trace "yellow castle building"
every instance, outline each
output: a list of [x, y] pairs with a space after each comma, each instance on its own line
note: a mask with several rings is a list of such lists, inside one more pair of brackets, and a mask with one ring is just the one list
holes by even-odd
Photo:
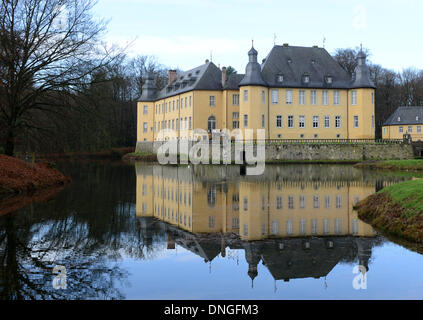
[[290, 46], [286, 44], [281, 46], [275, 45], [261, 64], [257, 60], [258, 52], [252, 47], [248, 54], [249, 59], [245, 74], [236, 74], [226, 75], [226, 68], [219, 69], [214, 63], [206, 60], [205, 64], [179, 74], [174, 70], [169, 70], [168, 85], [162, 90], [157, 92], [153, 73], [149, 73], [142, 91], [142, 95], [138, 104], [137, 143], [166, 140], [158, 133], [163, 129], [174, 129], [177, 139], [192, 139], [194, 129], [203, 129], [210, 133], [215, 130], [230, 129], [264, 129], [266, 139], [375, 139], [375, 84], [371, 81], [365, 53], [361, 52], [358, 57], [358, 65], [352, 78], [324, 48]]
[[423, 141], [423, 134], [422, 130], [423, 124], [423, 106], [414, 106], [410, 107], [399, 107], [385, 122], [382, 127], [382, 139], [403, 139], [404, 135], [410, 135], [412, 141]]

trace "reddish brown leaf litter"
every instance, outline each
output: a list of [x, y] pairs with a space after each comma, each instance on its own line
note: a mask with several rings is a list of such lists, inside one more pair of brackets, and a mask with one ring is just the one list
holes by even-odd
[[39, 190], [54, 187], [62, 186], [68, 183], [72, 180], [58, 171], [49, 167], [48, 164], [42, 163], [35, 163], [33, 167], [31, 163], [28, 163], [18, 159], [4, 155], [0, 155], [0, 194], [8, 193], [23, 194], [31, 194]]

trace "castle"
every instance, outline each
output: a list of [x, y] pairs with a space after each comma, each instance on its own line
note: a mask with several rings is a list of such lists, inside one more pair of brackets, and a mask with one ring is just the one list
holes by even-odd
[[189, 139], [193, 137], [194, 129], [205, 129], [209, 134], [218, 129], [256, 129], [264, 129], [266, 139], [375, 139], [375, 86], [370, 77], [370, 72], [366, 62], [366, 56], [361, 50], [355, 72], [352, 78], [324, 48], [291, 46], [285, 44], [281, 46], [275, 45], [261, 64], [257, 60], [258, 52], [252, 47], [248, 54], [249, 60], [244, 74], [232, 74], [227, 76], [226, 68], [219, 69], [213, 62], [206, 60], [204, 64], [188, 71], [178, 73], [174, 70], [169, 71], [168, 84], [161, 91], [157, 91], [153, 74], [149, 73], [144, 85], [138, 107], [137, 143], [167, 140], [167, 137], [158, 135], [161, 129], [172, 129], [176, 134], [175, 139]]

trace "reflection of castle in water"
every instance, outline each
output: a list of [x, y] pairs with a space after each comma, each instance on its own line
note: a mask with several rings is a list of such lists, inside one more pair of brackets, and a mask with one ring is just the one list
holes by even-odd
[[276, 280], [310, 277], [318, 278], [327, 275], [334, 266], [341, 261], [354, 261], [358, 258], [360, 264], [368, 267], [368, 261], [371, 255], [371, 249], [378, 240], [375, 231], [368, 225], [360, 221], [352, 208], [355, 203], [373, 193], [378, 189], [391, 183], [347, 166], [284, 166], [267, 166], [264, 177], [239, 177], [239, 167], [227, 166], [170, 167], [155, 165], [137, 165], [137, 216], [156, 218], [143, 221], [161, 224], [168, 234], [168, 248], [172, 249], [177, 244], [204, 258], [207, 263], [220, 254], [224, 257], [227, 247], [234, 249], [244, 249], [249, 267], [249, 274], [253, 279], [257, 274], [257, 266], [260, 261], [267, 267]]

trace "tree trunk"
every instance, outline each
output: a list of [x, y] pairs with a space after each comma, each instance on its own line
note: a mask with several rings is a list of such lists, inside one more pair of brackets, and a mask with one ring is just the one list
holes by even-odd
[[11, 156], [15, 155], [14, 154], [15, 142], [15, 138], [14, 131], [11, 127], [8, 131], [6, 138], [5, 150], [4, 150], [6, 155]]

